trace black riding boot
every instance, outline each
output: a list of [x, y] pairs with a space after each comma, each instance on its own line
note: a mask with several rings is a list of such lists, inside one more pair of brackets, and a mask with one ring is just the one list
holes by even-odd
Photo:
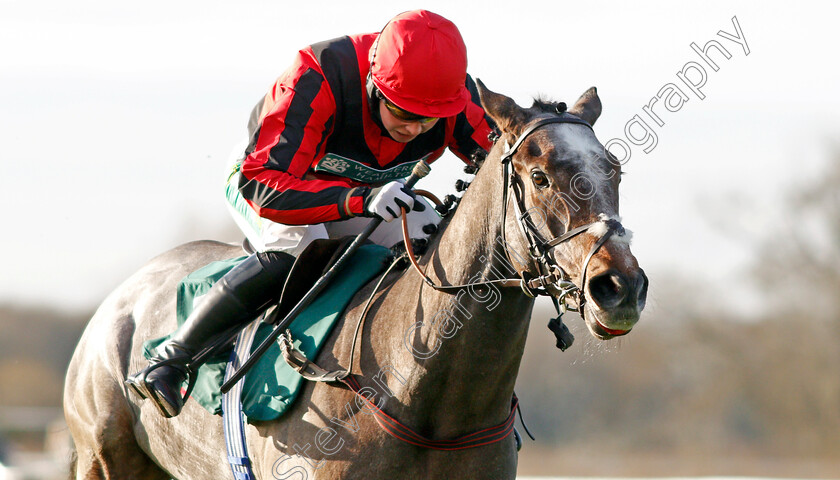
[[167, 341], [157, 347], [155, 356], [151, 358], [149, 367], [128, 378], [126, 382], [143, 398], [151, 398], [161, 414], [168, 418], [179, 414], [183, 406], [184, 400], [180, 392], [181, 385], [191, 372], [197, 371], [199, 365], [188, 365], [193, 356], [223, 333], [233, 327], [254, 319], [265, 309], [279, 299], [285, 280], [294, 262], [294, 256], [279, 252], [261, 252], [251, 256], [232, 269], [211, 288], [200, 303], [185, 321]]

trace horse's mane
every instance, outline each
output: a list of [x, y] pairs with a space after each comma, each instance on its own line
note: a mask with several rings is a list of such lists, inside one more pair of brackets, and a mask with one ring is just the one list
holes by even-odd
[[536, 96], [533, 103], [531, 109], [537, 109], [543, 112], [550, 113], [556, 113], [561, 114], [567, 110], [567, 106], [565, 102], [554, 101], [541, 96]]
[[[565, 102], [551, 100], [540, 95], [534, 98], [533, 104], [531, 108], [547, 113], [561, 114], [567, 110], [567, 106]], [[475, 174], [481, 167], [488, 153], [478, 147], [470, 156], [472, 167], [465, 167], [465, 173], [470, 174]], [[457, 208], [461, 197], [457, 197], [449, 210], [444, 216], [444, 220], [439, 226], [438, 230], [429, 237], [428, 241], [431, 243], [437, 236], [441, 235], [449, 223], [448, 221]]]

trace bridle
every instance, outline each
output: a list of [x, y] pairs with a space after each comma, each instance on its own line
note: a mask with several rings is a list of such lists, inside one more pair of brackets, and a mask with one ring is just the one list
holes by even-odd
[[[414, 255], [408, 231], [407, 212], [403, 208], [402, 223], [406, 254], [415, 269], [425, 280], [428, 285], [438, 291], [451, 291], [494, 284], [511, 287], [519, 287], [529, 296], [550, 295], [560, 315], [552, 321], [557, 329], [563, 328], [560, 309], [571, 309], [567, 304], [567, 297], [573, 295], [577, 297], [576, 309], [583, 317], [585, 296], [581, 291], [585, 283], [586, 269], [591, 259], [613, 234], [624, 235], [625, 231], [618, 220], [606, 218], [573, 228], [550, 240], [544, 240], [525, 209], [524, 192], [521, 179], [511, 167], [511, 159], [526, 138], [536, 130], [546, 125], [557, 123], [572, 123], [590, 126], [587, 122], [571, 114], [560, 113], [560, 115], [536, 121], [523, 131], [513, 146], [508, 147], [501, 158], [503, 174], [502, 243], [506, 246], [504, 234], [507, 216], [508, 190], [513, 190], [517, 224], [528, 245], [529, 257], [540, 275], [530, 276], [524, 270], [518, 278], [497, 279], [460, 285], [437, 285], [420, 268]], [[291, 335], [281, 338], [281, 350], [286, 361], [305, 378], [316, 381], [341, 381], [362, 399], [373, 414], [380, 427], [390, 435], [404, 442], [427, 449], [449, 451], [473, 448], [498, 442], [508, 437], [513, 431], [513, 425], [518, 407], [518, 400], [513, 395], [509, 416], [500, 424], [452, 439], [438, 440], [428, 438], [390, 416], [364, 393], [364, 389], [352, 373], [354, 353], [359, 332], [375, 294], [390, 270], [399, 264], [398, 258], [385, 273], [381, 276], [359, 318], [353, 338], [349, 366], [346, 370], [328, 371], [315, 364], [293, 348]], [[574, 284], [564, 270], [556, 262], [550, 254], [555, 247], [587, 231], [598, 223], [605, 223], [606, 229], [589, 252], [582, 267], [580, 288]], [[561, 335], [550, 323], [549, 327], [557, 334], [559, 348], [566, 349], [570, 343], [560, 348]], [[553, 288], [561, 291], [561, 295], [555, 295], [549, 291]], [[505, 247], [507, 258], [511, 262], [510, 254]]]
[[[551, 297], [563, 305], [564, 310], [577, 311], [584, 316], [585, 296], [583, 292], [586, 282], [586, 273], [589, 263], [594, 256], [613, 234], [625, 235], [625, 230], [619, 221], [602, 215], [600, 220], [579, 226], [569, 230], [566, 223], [566, 231], [561, 235], [546, 241], [536, 227], [524, 203], [524, 186], [521, 178], [512, 167], [512, 158], [527, 137], [543, 126], [560, 123], [577, 124], [592, 128], [588, 122], [572, 114], [562, 112], [557, 115], [539, 120], [528, 126], [519, 136], [512, 146], [506, 145], [506, 149], [500, 159], [503, 166], [502, 242], [506, 246], [505, 230], [509, 189], [514, 191], [514, 207], [518, 226], [528, 246], [529, 256], [539, 275], [530, 279], [527, 271], [521, 272], [523, 292], [532, 297], [539, 295]], [[590, 250], [581, 268], [580, 286], [576, 285], [551, 254], [554, 248], [589, 230], [599, 223], [605, 223], [606, 229]], [[576, 306], [569, 306], [568, 296], [575, 298]], [[561, 292], [558, 296], [550, 292], [549, 287]], [[539, 284], [536, 288], [528, 286], [535, 283]], [[505, 250], [509, 262], [510, 254]]]
[[[564, 112], [550, 117], [541, 119], [528, 126], [518, 137], [512, 146], [506, 142], [505, 151], [499, 159], [502, 164], [503, 204], [501, 217], [502, 243], [503, 247], [507, 246], [505, 230], [508, 208], [508, 190], [514, 190], [514, 206], [518, 227], [528, 247], [529, 257], [539, 275], [533, 276], [523, 269], [518, 278], [497, 279], [458, 285], [437, 285], [421, 270], [414, 257], [408, 235], [406, 215], [403, 215], [403, 230], [408, 256], [416, 271], [423, 276], [427, 284], [438, 291], [452, 291], [470, 287], [483, 286], [494, 284], [509, 287], [520, 287], [528, 297], [547, 296], [552, 297], [559, 314], [561, 310], [577, 311], [584, 316], [586, 270], [592, 258], [613, 235], [624, 236], [626, 231], [619, 221], [602, 215], [600, 220], [569, 229], [559, 236], [546, 241], [534, 223], [524, 201], [524, 189], [522, 179], [511, 166], [511, 160], [527, 137], [546, 125], [562, 123], [584, 125], [591, 129], [591, 125], [577, 116]], [[551, 254], [554, 248], [591, 229], [601, 223], [605, 225], [604, 232], [590, 250], [584, 261], [581, 271], [579, 288]], [[513, 264], [508, 248], [504, 248], [509, 264]]]

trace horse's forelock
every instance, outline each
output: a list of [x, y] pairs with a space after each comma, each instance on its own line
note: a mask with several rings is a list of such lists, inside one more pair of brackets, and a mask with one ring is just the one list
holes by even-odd
[[561, 113], [566, 111], [567, 107], [565, 103], [538, 96], [534, 98], [533, 104], [531, 108], [536, 109], [542, 112], [549, 113]]

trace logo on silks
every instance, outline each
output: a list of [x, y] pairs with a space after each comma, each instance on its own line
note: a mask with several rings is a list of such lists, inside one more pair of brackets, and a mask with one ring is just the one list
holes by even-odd
[[348, 168], [348, 166], [342, 157], [332, 154], [327, 154], [316, 166], [316, 171], [321, 170], [338, 174], [344, 173]]
[[314, 170], [317, 172], [323, 172], [352, 179], [353, 180], [365, 183], [380, 183], [408, 177], [411, 173], [415, 165], [422, 160], [426, 160], [431, 154], [424, 156], [422, 159], [398, 165], [386, 170], [378, 170], [346, 157], [341, 156], [333, 153], [328, 153], [315, 165]]

